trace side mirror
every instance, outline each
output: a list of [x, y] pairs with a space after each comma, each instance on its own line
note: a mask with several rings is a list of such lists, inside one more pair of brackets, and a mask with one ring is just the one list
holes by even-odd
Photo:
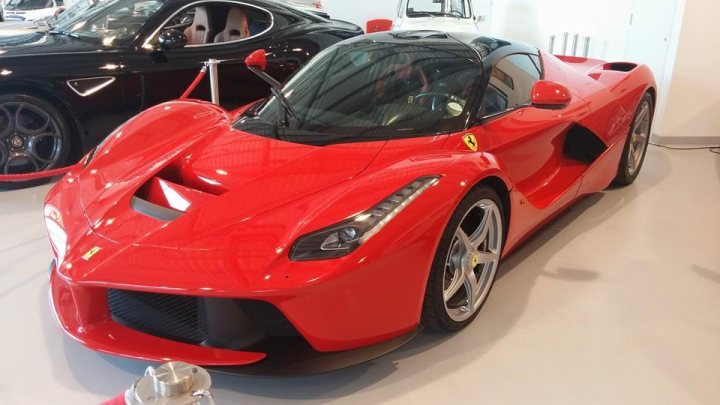
[[187, 37], [181, 31], [174, 29], [169, 29], [164, 31], [159, 35], [158, 42], [161, 49], [164, 50], [176, 49], [181, 48], [187, 45], [188, 41]]
[[249, 68], [254, 68], [263, 71], [266, 69], [267, 65], [266, 54], [264, 49], [260, 49], [251, 53], [245, 60], [246, 66]]
[[563, 85], [558, 83], [546, 80], [541, 80], [536, 82], [532, 90], [532, 104], [535, 108], [557, 110], [567, 107], [572, 99], [572, 96], [569, 89]]

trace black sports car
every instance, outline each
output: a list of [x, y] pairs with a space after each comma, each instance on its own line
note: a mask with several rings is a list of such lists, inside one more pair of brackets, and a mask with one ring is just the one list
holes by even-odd
[[[252, 51], [263, 47], [268, 53], [268, 73], [281, 81], [321, 50], [341, 40], [362, 34], [360, 27], [344, 22], [329, 20], [268, 0], [108, 0], [86, 13], [43, 32], [0, 38], [0, 174], [26, 173], [57, 168], [76, 160], [122, 122], [148, 107], [180, 96], [196, 76], [204, 61], [214, 58], [224, 61], [219, 67], [222, 106], [231, 108], [265, 96], [270, 88], [244, 66], [244, 58]], [[193, 92], [192, 97], [210, 99], [207, 79]]]

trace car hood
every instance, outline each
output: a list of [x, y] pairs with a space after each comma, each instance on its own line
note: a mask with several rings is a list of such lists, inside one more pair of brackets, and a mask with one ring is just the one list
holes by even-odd
[[47, 29], [47, 26], [37, 24], [36, 22], [30, 21], [20, 21], [16, 22], [7, 22], [3, 24], [0, 24], [0, 41], [5, 39], [10, 36], [33, 34], [41, 30]]
[[334, 145], [319, 147], [286, 142], [242, 132], [231, 127], [231, 116], [215, 106], [193, 102], [172, 102], [154, 108], [139, 116], [112, 135], [109, 143], [80, 175], [80, 197], [88, 222], [97, 234], [115, 243], [172, 247], [178, 247], [189, 241], [182, 236], [203, 234], [235, 222], [244, 223], [251, 222], [252, 218], [314, 193], [348, 180], [362, 172], [378, 154], [385, 142]]
[[[3, 51], [0, 57], [0, 63], [5, 59], [9, 57], [26, 56], [46, 56], [50, 54], [96, 52], [102, 48], [99, 44], [92, 42], [60, 35], [50, 35], [43, 32], [33, 32], [28, 29], [29, 33], [19, 33], [16, 35], [4, 35], [0, 36], [0, 47]], [[0, 33], [5, 34], [5, 32], [0, 30]]]

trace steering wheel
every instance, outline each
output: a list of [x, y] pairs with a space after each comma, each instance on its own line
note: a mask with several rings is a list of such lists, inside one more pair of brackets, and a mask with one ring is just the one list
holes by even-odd
[[458, 17], [459, 18], [465, 18], [465, 16], [460, 12], [456, 10], [453, 10], [448, 14], [455, 15], [455, 13]]
[[[426, 92], [415, 95], [413, 98], [413, 104], [422, 104], [424, 103], [415, 101], [427, 98], [431, 98], [431, 103], [430, 107], [432, 111], [439, 111], [443, 109], [447, 103], [447, 101], [454, 97], [450, 94], [441, 92]], [[437, 99], [443, 100], [442, 102]]]
[[[457, 117], [461, 115], [466, 105], [466, 101], [454, 95], [448, 93], [438, 92], [424, 92], [426, 93], [421, 93], [413, 97], [413, 102], [415, 105], [415, 100], [428, 97], [432, 97], [431, 106], [430, 104], [431, 111], [441, 111], [448, 114], [453, 117]], [[440, 98], [443, 101], [439, 101]], [[422, 104], [421, 102], [416, 104]]]

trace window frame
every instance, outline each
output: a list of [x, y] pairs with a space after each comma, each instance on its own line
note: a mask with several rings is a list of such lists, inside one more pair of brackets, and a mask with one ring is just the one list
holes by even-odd
[[[497, 62], [493, 63], [488, 72], [486, 72], [487, 78], [487, 82], [483, 90], [483, 94], [480, 98], [478, 106], [478, 113], [480, 112], [487, 90], [490, 85], [490, 80], [493, 71], [497, 65], [499, 63], [512, 56], [519, 55], [525, 56], [529, 59], [531, 64], [538, 68], [539, 72], [539, 78], [536, 82], [544, 79], [544, 62], [541, 53], [516, 52], [504, 56], [498, 59]], [[521, 104], [508, 109], [479, 117], [475, 118], [477, 123], [481, 124], [487, 121], [524, 108], [532, 107], [532, 103]], [[536, 56], [540, 62], [540, 66], [537, 65], [531, 56]]]
[[151, 43], [153, 39], [157, 37], [168, 22], [178, 15], [189, 9], [204, 5], [205, 4], [222, 3], [251, 8], [264, 12], [270, 16], [270, 24], [265, 30], [253, 36], [236, 40], [216, 43], [197, 44], [191, 45], [187, 45], [182, 49], [191, 48], [196, 48], [234, 44], [256, 39], [266, 34], [275, 27], [275, 16], [271, 11], [259, 6], [239, 1], [227, 0], [200, 0], [187, 4], [173, 13], [154, 29], [151, 34], [147, 36], [141, 47], [148, 50], [155, 49], [155, 46]]
[[[452, 17], [457, 18], [464, 20], [472, 20], [475, 18], [474, 11], [472, 7], [472, 0], [460, 0], [461, 2], [466, 4], [468, 8], [469, 16], [467, 17]], [[400, 3], [401, 7], [404, 1], [405, 5], [404, 10], [400, 11], [404, 15], [401, 17], [413, 18], [417, 17], [412, 17], [408, 14], [410, 2], [412, 0], [404, 0]], [[443, 7], [451, 7], [451, 0], [443, 0]], [[433, 17], [436, 18], [447, 18], [441, 16], [439, 17]], [[424, 13], [423, 11], [418, 13]], [[429, 11], [425, 13], [430, 13]]]

